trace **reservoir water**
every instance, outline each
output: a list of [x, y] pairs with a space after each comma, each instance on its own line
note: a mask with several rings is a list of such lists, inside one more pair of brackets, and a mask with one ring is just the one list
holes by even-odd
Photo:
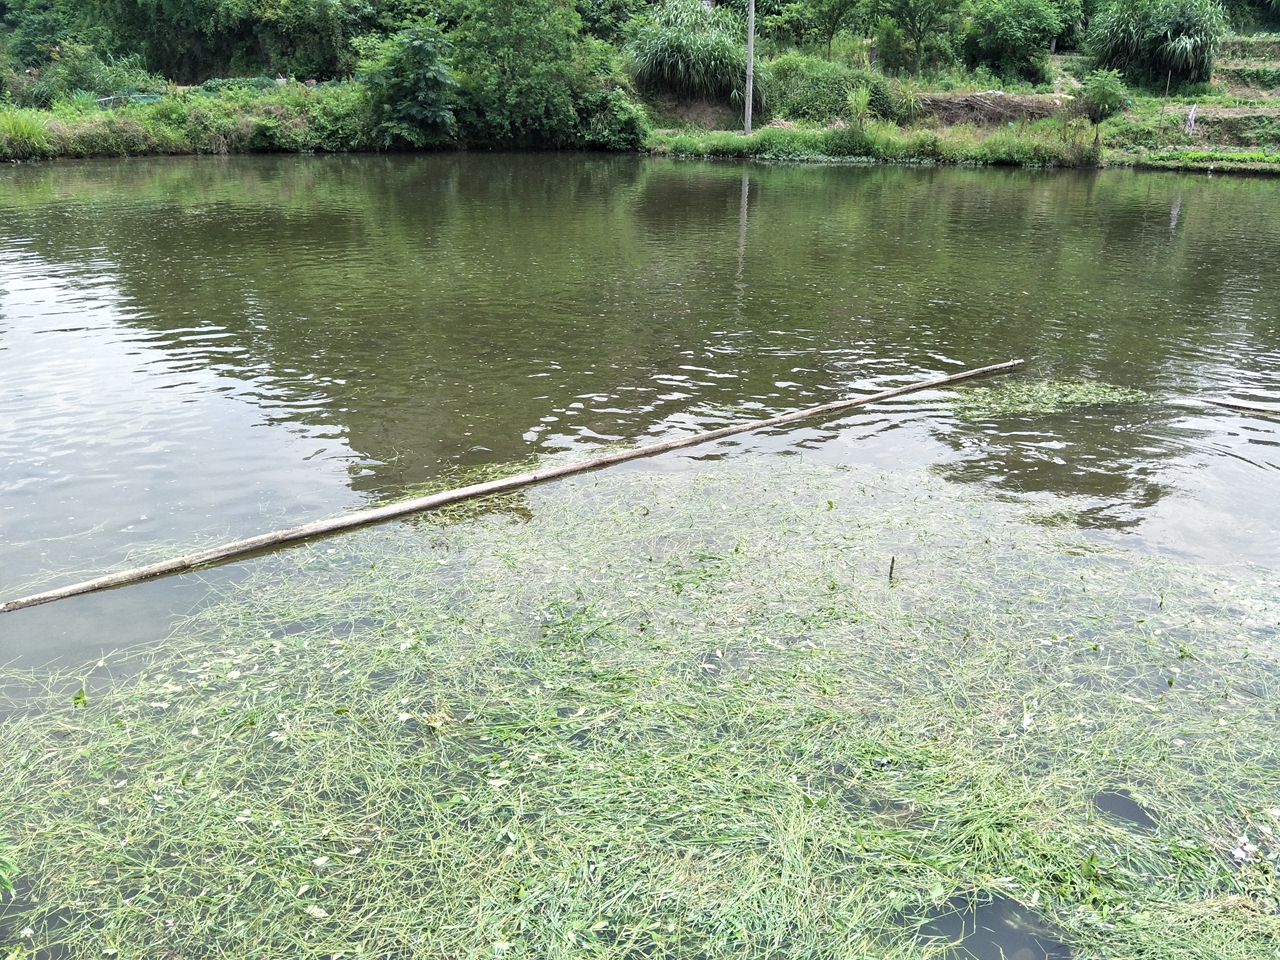
[[[960, 420], [941, 391], [671, 459], [662, 470], [713, 457], [801, 451], [816, 459], [936, 470], [944, 479], [1065, 512], [1098, 539], [1212, 566], [1280, 564], [1280, 419], [1206, 406], [1203, 397], [1280, 401], [1280, 195], [1272, 181], [1196, 175], [817, 166], [746, 166], [583, 155], [451, 155], [432, 156], [201, 158], [6, 166], [0, 173], [0, 591], [5, 599], [130, 565], [404, 496], [461, 468], [545, 456], [584, 457], [604, 443], [646, 442], [1022, 356], [1021, 380], [1092, 381], [1146, 391], [1150, 402], [1075, 407], [1063, 412]], [[84, 661], [112, 649], [162, 637], [238, 569], [235, 565], [0, 617], [0, 662]]]

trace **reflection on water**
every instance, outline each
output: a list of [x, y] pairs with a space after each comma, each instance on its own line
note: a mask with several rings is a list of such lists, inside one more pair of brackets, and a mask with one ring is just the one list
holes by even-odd
[[[453, 465], [503, 461], [713, 426], [1016, 356], [1029, 358], [1024, 377], [1095, 378], [1177, 400], [1212, 394], [1280, 400], [1279, 198], [1269, 182], [1161, 175], [734, 166], [621, 157], [452, 155], [448, 156], [196, 159], [18, 166], [0, 172], [0, 580], [6, 596], [214, 540], [244, 536], [402, 493]], [[937, 393], [705, 452], [807, 448], [817, 457], [935, 466], [951, 479], [1030, 499], [1069, 499], [1072, 515], [1104, 536], [1207, 560], [1276, 562], [1280, 423], [1241, 412], [1160, 402], [969, 424], [955, 420]], [[62, 636], [78, 650], [113, 645], [148, 616], [103, 599], [0, 624], [0, 658]], [[188, 609], [201, 590], [191, 585], [156, 588], [152, 614]]]

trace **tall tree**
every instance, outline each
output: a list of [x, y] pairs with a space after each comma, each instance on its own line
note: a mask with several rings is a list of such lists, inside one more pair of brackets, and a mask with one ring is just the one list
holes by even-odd
[[857, 22], [861, 4], [860, 0], [810, 0], [806, 5], [814, 33], [825, 42], [828, 60], [831, 60], [834, 37], [843, 29], [851, 27]]
[[892, 17], [912, 45], [914, 54], [914, 72], [918, 77], [922, 65], [924, 46], [929, 36], [942, 27], [947, 19], [959, 6], [960, 0], [873, 0], [873, 8], [877, 14]]

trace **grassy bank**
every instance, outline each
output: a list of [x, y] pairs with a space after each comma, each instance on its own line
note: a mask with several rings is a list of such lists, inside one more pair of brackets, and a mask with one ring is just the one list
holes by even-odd
[[1086, 124], [1047, 120], [1032, 124], [992, 128], [967, 125], [945, 128], [903, 128], [888, 122], [871, 122], [862, 127], [845, 125], [824, 128], [766, 127], [749, 137], [729, 132], [655, 134], [650, 147], [657, 154], [715, 158], [746, 158], [787, 161], [850, 161], [914, 163], [990, 164], [1038, 167], [1072, 167], [1098, 164], [1101, 155]]
[[[424, 520], [357, 533], [271, 559], [180, 630], [167, 649], [39, 684], [51, 692], [20, 701], [0, 727], [0, 833], [12, 838], [18, 893], [0, 915], [0, 938], [21, 956], [372, 956], [921, 958], [940, 954], [925, 919], [973, 897], [1013, 900], [1081, 958], [1261, 958], [1277, 956], [1280, 756], [1275, 583], [1246, 573], [1231, 579], [1100, 548], [1072, 527], [1070, 502], [1040, 515], [975, 497], [924, 473], [885, 475], [787, 460], [721, 461], [699, 473], [609, 473], [534, 492], [486, 516], [446, 526]], [[1153, 815], [1154, 827], [1102, 814], [1094, 797], [1125, 788]]]
[[[770, 64], [773, 97], [754, 136], [745, 137], [735, 130], [741, 119], [726, 107], [661, 97], [635, 104], [618, 88], [581, 106], [581, 114], [556, 135], [545, 132], [525, 143], [517, 125], [496, 140], [479, 113], [433, 148], [550, 146], [645, 151], [663, 155], [789, 161], [922, 163], [1064, 167], [1115, 165], [1192, 170], [1280, 172], [1280, 99], [1260, 90], [1228, 89], [1225, 81], [1191, 95], [1162, 98], [1129, 91], [1122, 110], [1096, 124], [1084, 116], [1071, 77], [1060, 72], [1058, 85], [1075, 93], [1035, 94], [1027, 89], [998, 95], [946, 78], [945, 89], [911, 84], [797, 55], [787, 55]], [[14, 160], [203, 153], [346, 151], [413, 148], [389, 134], [375, 95], [359, 79], [318, 85], [258, 79], [217, 81], [140, 97], [98, 98], [86, 93], [64, 96], [46, 110], [0, 104], [0, 159]], [[1188, 129], [1191, 107], [1197, 110], [1195, 130]]]
[[335, 151], [368, 149], [373, 146], [366, 92], [354, 82], [311, 89], [299, 83], [287, 83], [266, 91], [248, 86], [230, 86], [214, 93], [202, 90], [176, 91], [153, 102], [126, 103], [105, 110], [90, 96], [63, 101], [48, 111], [0, 106], [0, 158], [13, 160], [207, 153]]

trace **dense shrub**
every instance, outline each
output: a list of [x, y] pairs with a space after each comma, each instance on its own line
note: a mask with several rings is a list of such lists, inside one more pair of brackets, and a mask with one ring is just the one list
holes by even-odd
[[574, 94], [577, 78], [580, 19], [573, 9], [550, 0], [467, 0], [459, 5], [461, 14], [457, 27], [449, 34], [457, 52], [453, 62], [460, 86], [458, 114], [463, 139], [473, 144], [498, 146], [569, 146], [575, 138], [577, 123]]
[[167, 91], [168, 82], [147, 72], [139, 55], [103, 60], [91, 46], [71, 41], [64, 41], [49, 51], [50, 61], [40, 68], [28, 68], [19, 73], [9, 73], [5, 90], [19, 106], [47, 108], [57, 101], [82, 92], [98, 97], [155, 94]]
[[896, 59], [893, 47], [901, 45], [910, 49], [910, 70], [917, 75], [926, 61], [926, 53], [931, 43], [938, 48], [940, 36], [948, 32], [945, 28], [959, 7], [959, 0], [873, 0], [873, 6], [882, 16], [876, 33], [884, 60]]
[[600, 86], [583, 98], [579, 111], [579, 129], [580, 145], [593, 149], [631, 151], [643, 148], [650, 129], [648, 118], [644, 110], [620, 86], [610, 89]]
[[1047, 76], [1050, 41], [1062, 33], [1065, 26], [1060, 7], [1052, 0], [977, 0], [964, 37], [964, 54], [969, 67], [984, 66], [999, 77], [1040, 82]]
[[[669, 93], [685, 98], [740, 103], [745, 84], [746, 58], [744, 33], [741, 22], [728, 7], [710, 9], [699, 0], [665, 0], [650, 17], [632, 29], [627, 46], [637, 84], [646, 89]], [[757, 101], [764, 102], [764, 92], [761, 84], [757, 89]]]
[[468, 144], [501, 147], [639, 146], [647, 128], [643, 113], [626, 95], [627, 80], [610, 46], [580, 33], [581, 22], [575, 10], [554, 0], [457, 0], [457, 24], [448, 36], [456, 51], [452, 61], [458, 84], [456, 114], [460, 137]]
[[879, 74], [856, 70], [815, 57], [789, 53], [766, 65], [772, 111], [788, 119], [824, 122], [836, 118], [852, 119], [849, 96], [860, 88], [868, 91], [868, 108], [873, 115], [888, 119], [894, 116], [892, 92], [888, 82]]
[[366, 57], [361, 60], [359, 78], [367, 87], [379, 144], [386, 147], [411, 146], [419, 147], [441, 143], [452, 136], [456, 128], [452, 105], [457, 83], [445, 61], [451, 49], [435, 23], [420, 22], [366, 48]]
[[1220, 41], [1228, 28], [1227, 16], [1217, 0], [1113, 0], [1094, 17], [1089, 29], [1088, 48], [1100, 67], [1118, 70], [1132, 81], [1159, 86], [1169, 81], [1193, 83], [1209, 81]]
[[588, 34], [611, 43], [618, 43], [622, 41], [626, 29], [632, 18], [648, 10], [648, 0], [576, 0], [575, 6], [582, 23], [583, 30]]

